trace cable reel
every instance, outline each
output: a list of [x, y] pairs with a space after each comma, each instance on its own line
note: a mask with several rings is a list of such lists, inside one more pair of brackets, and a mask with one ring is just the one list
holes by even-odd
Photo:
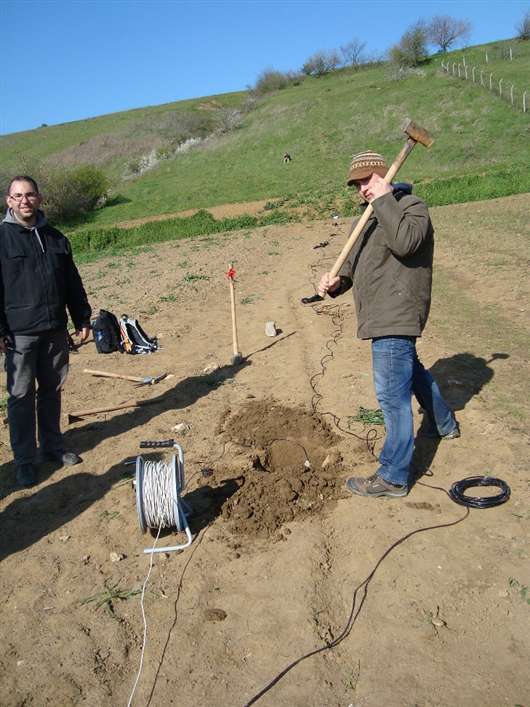
[[140, 442], [140, 448], [147, 449], [174, 448], [178, 452], [172, 456], [170, 465], [160, 461], [145, 460], [141, 455], [136, 458], [135, 488], [136, 496], [136, 504], [140, 528], [144, 534], [148, 528], [158, 530], [165, 528], [175, 528], [177, 532], [185, 532], [187, 539], [186, 543], [165, 547], [144, 549], [144, 553], [148, 554], [181, 550], [190, 546], [192, 542], [192, 536], [188, 523], [187, 517], [191, 512], [191, 508], [182, 500], [181, 495], [185, 487], [184, 478], [184, 458], [181, 446], [172, 439], [160, 441], [144, 441]]

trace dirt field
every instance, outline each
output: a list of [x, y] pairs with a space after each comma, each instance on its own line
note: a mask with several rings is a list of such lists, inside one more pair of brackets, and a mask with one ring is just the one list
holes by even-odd
[[[144, 551], [155, 539], [139, 531], [129, 460], [138, 455], [140, 440], [176, 438], [183, 446], [194, 543], [184, 552], [156, 555], [145, 597], [148, 643], [133, 705], [247, 705], [292, 662], [317, 648], [324, 650], [298, 663], [256, 701], [262, 706], [530, 706], [530, 608], [529, 339], [529, 194], [502, 200], [432, 210], [437, 234], [435, 287], [431, 320], [418, 348], [425, 364], [433, 369], [462, 426], [462, 438], [440, 444], [418, 437], [414, 462], [420, 481], [405, 499], [365, 499], [349, 496], [343, 484], [348, 475], [374, 472], [383, 429], [353, 420], [361, 407], [374, 410], [369, 344], [356, 340], [352, 296], [310, 307], [301, 306], [300, 297], [313, 294], [313, 282], [339, 253], [349, 224], [325, 222], [270, 228], [148, 248], [142, 254], [100, 261], [81, 268], [93, 307], [136, 316], [149, 334], [158, 336], [162, 349], [151, 356], [97, 355], [92, 342], [73, 354], [64, 399], [65, 412], [142, 398], [154, 403], [65, 425], [66, 446], [82, 455], [84, 464], [68, 469], [42, 465], [39, 486], [17, 491], [6, 426], [0, 430], [1, 606], [0, 704], [126, 706], [140, 663], [143, 629], [139, 593], [150, 565]], [[455, 480], [475, 474], [498, 475], [511, 485], [512, 500], [496, 509], [467, 511], [443, 493]], [[233, 259], [237, 272], [237, 308], [242, 366], [232, 367], [229, 288], [224, 274]], [[90, 377], [84, 367], [137, 375], [174, 374], [154, 387], [135, 389], [131, 382]], [[274, 339], [264, 335], [268, 319], [282, 331]], [[158, 543], [173, 544], [176, 536], [169, 532]], [[415, 531], [383, 558], [389, 547]], [[417, 533], [425, 527], [458, 524]]]

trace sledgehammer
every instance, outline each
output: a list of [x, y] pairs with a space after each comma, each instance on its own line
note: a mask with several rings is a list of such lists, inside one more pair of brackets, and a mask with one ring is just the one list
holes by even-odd
[[146, 385], [153, 385], [168, 377], [168, 373], [163, 373], [157, 376], [151, 376], [141, 377], [114, 373], [88, 369], [83, 369], [83, 372], [95, 376], [122, 379], [132, 381], [138, 384], [136, 387], [140, 387]]
[[[417, 143], [423, 144], [426, 148], [430, 148], [434, 141], [427, 131], [407, 118], [402, 127], [403, 131], [407, 134], [407, 141], [391, 166], [383, 179], [387, 184], [391, 183], [399, 170]], [[373, 212], [373, 206], [369, 203], [364, 212], [351, 231], [348, 239], [330, 272], [331, 277], [337, 276], [342, 266], [347, 259], [359, 235], [360, 235]], [[316, 293], [314, 296], [302, 298], [301, 303], [308, 304], [321, 301], [325, 298]]]

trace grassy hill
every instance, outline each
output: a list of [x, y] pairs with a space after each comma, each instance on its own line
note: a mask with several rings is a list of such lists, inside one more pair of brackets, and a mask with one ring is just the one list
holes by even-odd
[[[404, 141], [399, 127], [407, 116], [429, 129], [436, 141], [430, 152], [418, 145], [399, 177], [416, 183], [416, 190], [434, 203], [448, 203], [530, 190], [527, 166], [530, 131], [530, 113], [523, 113], [480, 86], [445, 75], [440, 68], [440, 55], [404, 78], [397, 79], [395, 70], [387, 63], [356, 71], [346, 68], [319, 79], [312, 78], [258, 100], [249, 111], [246, 92], [209, 97], [131, 111], [0, 137], [0, 171], [15, 170], [20, 164], [35, 161], [57, 166], [88, 162], [100, 165], [112, 179], [114, 199], [90, 218], [96, 226], [108, 225], [127, 219], [236, 202], [267, 199], [287, 201], [290, 205], [345, 206], [347, 197], [342, 185], [352, 153], [369, 146], [393, 158]], [[485, 50], [489, 52], [488, 70], [516, 84], [521, 92], [530, 82], [530, 45], [513, 41], [513, 62], [502, 57], [508, 43], [468, 48], [465, 53], [468, 64], [484, 65]], [[175, 155], [172, 147], [182, 125], [191, 126], [203, 140], [187, 151]], [[167, 157], [139, 176], [131, 175], [131, 165], [149, 153]], [[234, 130], [219, 131], [223, 117], [240, 110], [240, 122]], [[449, 61], [461, 60], [461, 50], [442, 57]], [[280, 158], [287, 149], [294, 161], [286, 166]]]

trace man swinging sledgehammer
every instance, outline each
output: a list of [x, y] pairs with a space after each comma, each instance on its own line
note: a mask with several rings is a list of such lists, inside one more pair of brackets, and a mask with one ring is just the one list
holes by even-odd
[[322, 276], [318, 288], [319, 295], [335, 297], [352, 288], [357, 316], [357, 334], [360, 339], [371, 339], [374, 386], [377, 398], [384, 415], [386, 436], [376, 473], [367, 478], [349, 478], [346, 484], [352, 493], [367, 496], [406, 496], [413, 481], [410, 470], [414, 437], [411, 399], [414, 394], [424, 411], [433, 436], [445, 439], [460, 437], [458, 424], [432, 376], [422, 365], [416, 351], [416, 338], [420, 336], [426, 324], [430, 308], [433, 255], [433, 227], [425, 203], [412, 194], [409, 185], [391, 185], [383, 177], [389, 172], [385, 159], [378, 153], [366, 151], [353, 156], [346, 184], [355, 188], [366, 205], [371, 204], [373, 212], [336, 277], [327, 272]]

